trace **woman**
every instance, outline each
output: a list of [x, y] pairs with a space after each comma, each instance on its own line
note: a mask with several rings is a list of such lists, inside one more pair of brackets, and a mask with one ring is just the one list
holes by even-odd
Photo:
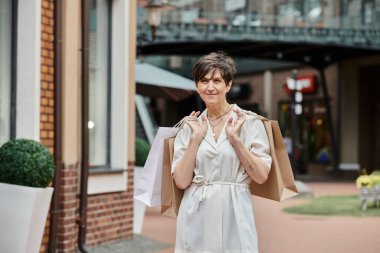
[[[258, 252], [258, 245], [249, 184], [253, 179], [258, 183], [264, 183], [267, 179], [271, 164], [271, 158], [269, 154], [269, 143], [262, 121], [251, 115], [247, 115], [236, 105], [230, 105], [226, 99], [226, 94], [230, 91], [235, 71], [235, 63], [231, 58], [222, 53], [212, 53], [199, 59], [193, 68], [193, 74], [198, 93], [206, 105], [206, 109], [202, 114], [193, 111], [187, 119], [185, 125], [177, 134], [174, 145], [174, 155], [172, 169], [173, 178], [177, 186], [185, 190], [177, 218], [176, 253], [249, 253]], [[245, 171], [250, 170], [252, 178]]]

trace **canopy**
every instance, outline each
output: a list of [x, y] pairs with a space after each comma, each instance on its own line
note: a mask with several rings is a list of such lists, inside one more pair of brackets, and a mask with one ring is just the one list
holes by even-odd
[[194, 81], [191, 80], [171, 72], [160, 68], [150, 64], [141, 62], [137, 62], [135, 65], [135, 70], [136, 90], [137, 94], [153, 97], [162, 97], [172, 99], [178, 101], [184, 99], [193, 94], [196, 89]]

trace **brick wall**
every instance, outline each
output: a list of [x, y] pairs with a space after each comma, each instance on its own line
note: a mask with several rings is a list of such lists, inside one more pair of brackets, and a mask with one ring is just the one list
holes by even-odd
[[88, 200], [87, 231], [86, 244], [91, 247], [103, 243], [114, 240], [125, 238], [132, 235], [133, 231], [133, 163], [129, 163], [128, 168], [128, 188], [126, 192], [122, 192], [105, 194], [101, 194], [90, 196]]
[[[51, 153], [53, 153], [54, 139], [54, 66], [54, 39], [53, 35], [54, 25], [54, 8], [53, 1], [46, 0], [42, 0], [41, 35], [41, 88], [40, 111], [41, 111], [40, 118], [40, 139], [42, 144], [48, 147]], [[46, 223], [44, 235], [40, 251], [42, 253], [47, 252], [49, 233], [49, 226], [50, 224], [49, 217]]]
[[60, 211], [58, 217], [58, 221], [57, 246], [58, 252], [67, 253], [76, 252], [77, 247], [78, 235], [78, 223], [77, 225], [79, 203], [78, 196], [78, 181], [79, 179], [78, 174], [79, 168], [79, 164], [74, 165], [64, 165], [60, 173], [61, 184], [59, 206]]
[[42, 24], [41, 29], [41, 97], [40, 104], [41, 108], [40, 123], [40, 134], [41, 142], [48, 147], [53, 154], [54, 138], [54, 43], [53, 27], [54, 23], [54, 8], [53, 1], [43, 0], [42, 3], [42, 15], [41, 20]]
[[[126, 238], [132, 235], [133, 231], [133, 173], [134, 163], [130, 162], [128, 166], [128, 187], [127, 191], [114, 193], [100, 194], [89, 196], [88, 201], [87, 225], [86, 242], [86, 246], [91, 247], [114, 240]], [[78, 248], [78, 226], [77, 222], [79, 218], [78, 214], [79, 204], [79, 198], [78, 194], [79, 190], [79, 165], [70, 165], [64, 167], [61, 172], [61, 184], [60, 211], [58, 223], [58, 252], [63, 253], [67, 253], [76, 252]]]

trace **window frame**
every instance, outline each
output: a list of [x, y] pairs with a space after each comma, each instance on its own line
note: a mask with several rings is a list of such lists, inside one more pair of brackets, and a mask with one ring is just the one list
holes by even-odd
[[8, 71], [9, 79], [9, 93], [5, 95], [10, 97], [8, 102], [9, 108], [8, 107], [9, 113], [8, 117], [5, 120], [5, 124], [10, 132], [5, 137], [5, 142], [16, 138], [16, 102], [17, 74], [16, 69], [17, 59], [16, 61], [17, 53], [17, 31], [18, 31], [17, 27], [18, 9], [17, 11], [18, 5], [18, 0], [14, 0], [9, 2], [10, 20], [10, 25], [9, 29], [10, 37], [4, 37], [11, 40], [9, 41], [10, 49], [10, 58], [8, 63], [10, 67]]
[[129, 69], [134, 69], [134, 60], [132, 62], [134, 51], [130, 46], [135, 44], [129, 40], [129, 30], [131, 26], [131, 16], [130, 12], [134, 5], [129, 0], [109, 0], [112, 4], [112, 34], [111, 32], [112, 44], [108, 46], [112, 48], [111, 57], [112, 66], [111, 71], [111, 77], [112, 89], [110, 93], [111, 99], [109, 100], [111, 107], [110, 122], [112, 122], [110, 126], [110, 146], [112, 151], [110, 154], [110, 169], [100, 168], [94, 168], [89, 170], [88, 192], [89, 195], [126, 191], [128, 186], [129, 160], [130, 144], [128, 140], [130, 123], [135, 119], [130, 119], [130, 88], [133, 84], [130, 83], [131, 76], [134, 76], [133, 71], [126, 71]]
[[107, 106], [106, 111], [106, 122], [107, 120], [106, 127], [106, 163], [101, 165], [90, 165], [89, 168], [91, 173], [100, 173], [107, 172], [112, 170], [111, 159], [111, 155], [112, 149], [111, 142], [112, 134], [111, 136], [112, 122], [112, 105], [111, 101], [112, 97], [112, 52], [113, 54], [112, 47], [112, 28], [113, 24], [112, 20], [113, 20], [112, 16], [113, 12], [113, 1], [108, 0], [106, 1], [107, 7], [107, 46], [108, 44], [107, 51], [107, 93], [106, 97], [107, 101], [106, 106]]
[[17, 34], [18, 30], [17, 27], [18, 21], [17, 23], [18, 17], [18, 0], [11, 0], [12, 4], [11, 9], [12, 12], [11, 17], [11, 70], [11, 79], [10, 83], [11, 87], [10, 102], [11, 102], [10, 109], [10, 139], [16, 139], [16, 118], [17, 90], [17, 73], [16, 69], [17, 65]]

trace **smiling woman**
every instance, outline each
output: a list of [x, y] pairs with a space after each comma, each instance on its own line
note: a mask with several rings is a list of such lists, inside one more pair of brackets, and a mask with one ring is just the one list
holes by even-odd
[[[178, 132], [175, 140], [172, 167], [172, 172], [175, 183], [180, 188], [185, 189], [183, 198], [178, 213], [176, 243], [176, 253], [190, 252], [195, 253], [207, 252], [211, 253], [258, 252], [258, 244], [252, 206], [252, 201], [249, 185], [252, 180], [258, 183], [265, 183], [272, 163], [269, 153], [269, 142], [262, 121], [253, 115], [248, 115], [235, 104], [231, 105], [227, 102], [226, 97], [231, 88], [235, 70], [235, 62], [225, 54], [217, 52], [201, 57], [192, 69], [198, 93], [206, 106], [206, 110], [202, 113], [193, 111], [187, 118], [185, 126]], [[248, 175], [246, 170], [254, 171]]]

